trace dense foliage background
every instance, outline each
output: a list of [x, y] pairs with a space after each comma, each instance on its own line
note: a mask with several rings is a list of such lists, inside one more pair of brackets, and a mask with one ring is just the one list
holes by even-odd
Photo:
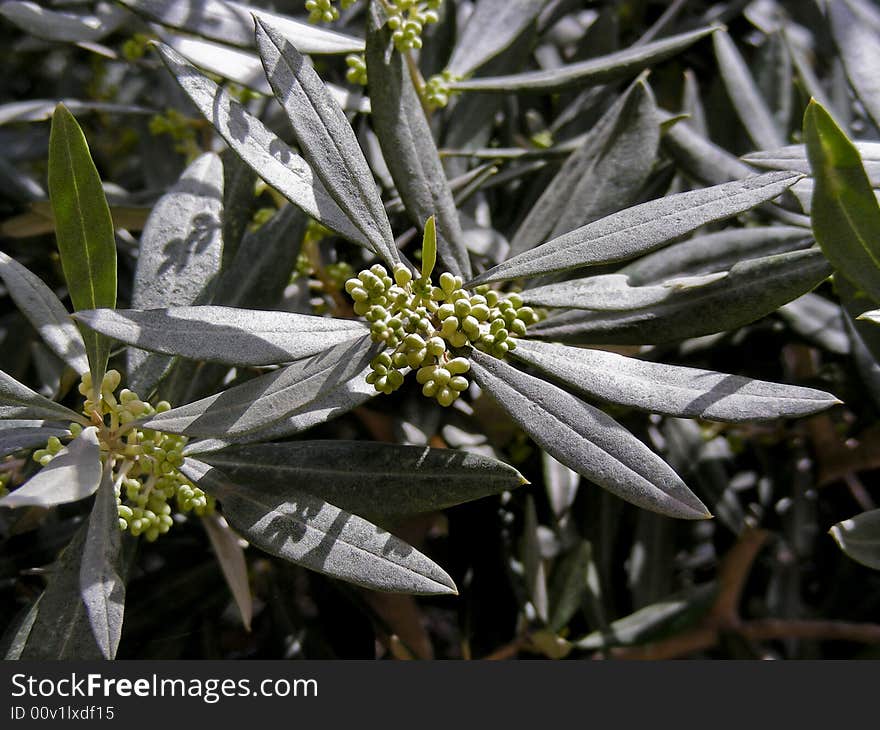
[[[606, 340], [608, 349], [653, 360], [811, 387], [834, 394], [843, 404], [808, 418], [736, 424], [663, 417], [612, 404], [605, 409], [669, 463], [716, 517], [705, 521], [678, 520], [638, 508], [598, 488], [548, 456], [487, 397], [464, 409], [441, 409], [412, 389], [381, 396], [307, 432], [308, 438], [384, 441], [471, 450], [514, 465], [531, 485], [399, 522], [392, 531], [442, 565], [458, 586], [459, 596], [416, 597], [365, 590], [248, 548], [245, 552], [254, 611], [247, 631], [201, 523], [190, 518], [153, 543], [141, 541], [131, 559], [120, 658], [479, 658], [546, 657], [877, 658], [880, 641], [880, 574], [845, 555], [827, 532], [834, 524], [875, 506], [880, 452], [877, 387], [866, 385], [863, 346], [829, 279], [756, 321], [643, 346]], [[614, 183], [641, 163], [610, 144], [577, 178], [589, 184], [565, 186], [566, 206], [548, 204], [551, 217], [594, 205], [592, 219], [664, 195], [738, 179], [763, 169], [759, 153], [802, 142], [802, 115], [811, 96], [823, 102], [853, 139], [876, 140], [878, 120], [855, 67], [880, 72], [880, 6], [868, 0], [609, 2], [542, 1], [509, 43], [476, 69], [475, 78], [562, 67], [722, 23], [665, 58], [609, 72], [569, 86], [493, 92], [465, 91], [430, 113], [430, 125], [453, 188], [476, 272], [498, 261], [567, 158], [644, 68], [658, 108], [669, 115], [642, 183]], [[224, 149], [224, 143], [190, 102], [146, 40], [158, 37], [185, 53], [171, 21], [159, 27], [147, 2], [95, 3], [64, 0], [41, 3], [46, 13], [27, 13], [33, 3], [0, 3], [0, 247], [64, 297], [65, 287], [46, 196], [49, 120], [57, 101], [65, 100], [85, 132], [116, 222], [120, 308], [130, 306], [140, 233], [152, 207], [201, 151]], [[341, 282], [373, 261], [369, 252], [310, 226], [306, 215], [285, 213], [271, 272], [238, 305], [351, 317]], [[47, 570], [89, 512], [81, 502], [36, 514], [0, 513], [0, 616], [9, 642], [27, 609], [44, 588]], [[72, 378], [7, 296], [0, 301], [0, 369], [43, 394], [77, 408]], [[312, 56], [321, 79], [349, 92], [343, 105], [381, 187], [394, 230], [411, 255], [421, 240], [399, 200], [364, 106], [371, 89], [350, 83], [344, 53]], [[284, 201], [226, 149], [224, 242], [278, 223]], [[438, 24], [426, 25], [418, 61], [424, 79], [444, 70], [474, 3], [444, 1]], [[225, 78], [219, 67], [206, 69], [283, 139], [292, 140], [280, 108], [235, 56]], [[766, 207], [709, 227], [703, 233], [766, 225], [802, 226], [809, 238], [809, 189], [794, 187], [772, 211]], [[163, 386], [163, 395], [176, 406], [211, 394], [230, 369], [200, 364]], [[363, 38], [366, 9], [358, 2], [331, 28]], [[305, 19], [302, 2], [287, 0], [266, 9]], [[706, 313], [692, 303], [674, 321], [698, 322]], [[52, 12], [96, 20], [66, 28]], [[196, 12], [186, 16], [189, 31], [211, 28]], [[7, 457], [27, 473], [36, 466], [20, 454]], [[690, 260], [688, 276], [719, 270]], [[556, 218], [532, 224], [548, 240]], [[631, 129], [622, 124], [612, 139], [625, 141]], [[122, 347], [110, 363], [124, 362]]]

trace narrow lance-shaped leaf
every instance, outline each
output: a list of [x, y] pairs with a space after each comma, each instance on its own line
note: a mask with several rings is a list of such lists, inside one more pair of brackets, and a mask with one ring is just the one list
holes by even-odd
[[0, 15], [31, 34], [40, 38], [56, 41], [75, 43], [94, 42], [113, 32], [123, 23], [127, 14], [119, 7], [100, 5], [96, 7], [96, 15], [83, 15], [66, 12], [59, 12], [27, 0], [7, 0], [0, 5]]
[[500, 360], [475, 350], [470, 354], [475, 380], [539, 446], [560, 462], [612, 493], [641, 507], [674, 517], [689, 519], [702, 519], [710, 516], [705, 507], [667, 464], [625, 429], [604, 413], [554, 385], [525, 373]]
[[25, 660], [51, 660], [74, 659], [100, 660], [103, 655], [95, 640], [80, 593], [80, 568], [88, 531], [88, 524], [84, 524], [77, 531], [58, 559], [50, 568], [47, 587], [39, 597], [33, 622], [24, 643], [20, 650], [19, 658]]
[[317, 354], [338, 343], [362, 337], [368, 330], [363, 322], [287, 312], [265, 311], [207, 305], [151, 310], [99, 310], [77, 313], [77, 319], [97, 331], [122, 342], [147, 350], [194, 359], [238, 365], [264, 365], [289, 362]]
[[40, 395], [2, 371], [0, 371], [0, 419], [27, 419], [50, 420], [67, 422], [76, 421], [83, 423], [87, 423], [83, 416], [62, 405]]
[[[830, 275], [831, 267], [818, 249], [810, 249], [739, 262], [725, 275], [712, 275], [696, 278], [699, 285], [689, 286], [687, 280], [667, 287], [669, 295], [655, 299], [651, 305], [605, 312], [576, 311], [577, 301], [569, 302], [569, 309], [529, 327], [529, 337], [547, 340], [565, 340], [573, 343], [596, 344], [651, 344], [695, 337], [738, 328], [772, 313], [781, 306], [810, 291]], [[655, 290], [661, 287], [641, 287], [645, 289]]]
[[293, 487], [283, 489], [248, 486], [231, 482], [222, 472], [199, 461], [186, 459], [181, 471], [220, 501], [227, 520], [252, 544], [273, 555], [321, 572], [374, 590], [420, 594], [456, 594], [457, 590], [451, 578], [437, 565], [409, 545], [365, 520]]
[[544, 4], [543, 0], [480, 0], [476, 5], [473, 13], [469, 16], [463, 31], [457, 40], [447, 67], [453, 76], [466, 76], [509, 47], [514, 41], [535, 19], [541, 11]]
[[830, 533], [842, 550], [854, 560], [873, 569], [880, 570], [880, 509], [874, 509], [860, 514], [850, 519], [839, 522], [831, 528]]
[[506, 261], [472, 280], [471, 285], [573, 269], [585, 266], [625, 260], [661, 247], [709, 223], [720, 221], [748, 210], [779, 195], [803, 176], [796, 173], [773, 172], [699, 190], [671, 195], [612, 214], [525, 252]]
[[782, 146], [785, 141], [773, 118], [772, 113], [763, 98], [742, 56], [726, 31], [719, 30], [713, 34], [712, 39], [722, 78], [735, 110], [753, 143], [759, 148], [770, 149]]
[[[217, 75], [265, 95], [272, 95], [272, 90], [259, 57], [256, 53], [205, 40], [172, 33], [159, 33], [159, 39], [177, 51], [201, 69]], [[353, 90], [327, 82], [328, 91], [344, 110], [369, 114], [371, 108], [369, 99], [359, 90]], [[305, 48], [297, 46], [301, 53], [308, 53]]]
[[492, 458], [455, 450], [357, 441], [334, 440], [330, 441], [302, 441], [234, 446], [214, 452], [199, 454], [199, 459], [219, 468], [234, 481], [282, 488], [292, 485], [367, 519], [387, 524], [417, 514], [438, 510], [515, 488], [526, 482], [516, 469]]
[[651, 412], [681, 417], [736, 422], [811, 415], [841, 402], [830, 394], [810, 388], [787, 385], [705, 370], [645, 361], [609, 352], [520, 339], [511, 355], [517, 359], [534, 366], [558, 381], [580, 392], [603, 400]]
[[816, 240], [833, 265], [880, 303], [880, 208], [872, 190], [857, 150], [827, 112], [813, 100], [804, 114], [804, 135], [815, 182], [812, 201], [812, 223]]
[[708, 27], [619, 51], [605, 56], [550, 69], [502, 76], [477, 78], [454, 82], [450, 86], [456, 90], [497, 92], [524, 91], [556, 92], [570, 87], [604, 84], [617, 79], [634, 76], [640, 72], [673, 56], [715, 31], [717, 27]]
[[379, 3], [371, 2], [367, 28], [366, 61], [372, 109], [371, 120], [386, 163], [411, 221], [420, 229], [431, 215], [435, 215], [439, 257], [446, 271], [466, 279], [471, 276], [471, 266], [455, 202], [439, 157], [433, 136], [403, 56], [395, 50]]
[[67, 428], [47, 426], [40, 427], [3, 428], [0, 432], [0, 458], [4, 457], [19, 450], [30, 449], [45, 445], [48, 439], [53, 436], [57, 438], [70, 438], [70, 432]]
[[836, 0], [827, 3], [827, 14], [832, 37], [839, 52], [844, 69], [852, 87], [874, 124], [880, 126], [880, 38], [874, 28], [858, 16], [849, 0]]
[[54, 293], [42, 280], [16, 261], [4, 253], [0, 252], [0, 276], [14, 302], [38, 332], [50, 349], [79, 374], [88, 371], [88, 362], [82, 337], [66, 309]]
[[[789, 170], [808, 174], [812, 173], [806, 145], [789, 145], [776, 149], [753, 152], [742, 156], [742, 160], [755, 167], [772, 170]], [[866, 173], [873, 188], [880, 188], [880, 143], [874, 142], [851, 141], [859, 155]]]
[[268, 80], [282, 106], [293, 129], [301, 152], [334, 200], [363, 235], [377, 254], [390, 266], [400, 260], [388, 219], [376, 184], [353, 131], [344, 113], [313, 68], [292, 44], [283, 38], [275, 28], [256, 18], [256, 43]]
[[253, 6], [219, 0], [118, 0], [124, 5], [137, 13], [166, 26], [239, 47], [252, 47], [254, 43], [253, 31], [255, 17], [271, 22], [289, 41], [293, 42], [302, 53], [313, 54], [354, 53], [362, 51], [365, 44], [360, 39], [316, 26], [307, 22], [270, 12]]
[[568, 232], [624, 207], [635, 199], [653, 168], [660, 138], [659, 115], [652, 92], [643, 80], [638, 80], [611, 106], [593, 127], [578, 148], [571, 154], [520, 225], [510, 244], [511, 254], [517, 254], [546, 240]]
[[81, 560], [79, 575], [82, 601], [97, 644], [106, 660], [115, 658], [121, 635], [124, 614], [125, 584], [119, 572], [119, 563], [121, 555], [121, 533], [111, 468], [107, 466], [104, 470], [89, 520], [87, 536]]
[[101, 483], [102, 469], [96, 427], [88, 427], [68, 446], [60, 451], [52, 460], [23, 485], [0, 500], [0, 506], [9, 507], [34, 506], [46, 507], [81, 500], [93, 494]]
[[[156, 202], [141, 236], [131, 302], [133, 309], [148, 309], [193, 304], [206, 300], [219, 269], [222, 255], [222, 231], [223, 171], [220, 158], [212, 153], [205, 153], [190, 164], [175, 185]], [[127, 353], [129, 388], [141, 393], [149, 393], [172, 362], [169, 357], [160, 357], [132, 348]]]
[[[157, 415], [144, 424], [149, 428], [194, 436], [237, 438], [249, 433], [264, 430], [297, 412], [339, 391], [346, 392], [349, 381], [362, 373], [375, 353], [369, 337], [364, 335], [361, 339], [343, 343], [279, 370], [256, 378], [217, 394]], [[327, 409], [327, 417], [343, 406]]]
[[[116, 305], [116, 248], [112, 221], [100, 178], [93, 162], [83, 133], [75, 119], [65, 107], [59, 104], [53, 116], [49, 144], [49, 193], [55, 221], [57, 242], [66, 281], [75, 311]], [[94, 385], [98, 386], [103, 378], [110, 350], [110, 341], [100, 334], [86, 330], [83, 335]]]
[[683, 276], [694, 276], [728, 270], [740, 261], [803, 249], [814, 243], [810, 229], [793, 226], [752, 226], [743, 228], [730, 228], [716, 232], [700, 235], [674, 244], [637, 259], [618, 270], [618, 274], [626, 275], [631, 286], [657, 283]]
[[229, 526], [227, 521], [219, 514], [209, 514], [202, 517], [201, 520], [242, 619], [245, 629], [250, 631], [253, 612], [253, 599], [248, 578], [247, 564], [240, 538]]
[[304, 160], [224, 90], [200, 72], [173, 49], [161, 44], [155, 44], [160, 56], [183, 90], [206, 119], [213, 125], [217, 132], [257, 175], [317, 221], [349, 240], [369, 248], [370, 243], [330, 196]]
[[292, 205], [286, 205], [257, 230], [248, 232], [244, 235], [231, 261], [224, 265], [213, 299], [216, 304], [237, 307], [271, 308], [279, 302], [294, 270], [307, 224], [308, 218], [300, 209]]

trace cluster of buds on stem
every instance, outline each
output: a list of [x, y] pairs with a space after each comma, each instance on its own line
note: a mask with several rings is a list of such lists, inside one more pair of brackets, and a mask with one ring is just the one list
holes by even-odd
[[525, 334], [527, 326], [537, 321], [538, 316], [516, 293], [504, 294], [481, 285], [472, 293], [464, 289], [462, 279], [445, 271], [439, 278], [439, 285], [434, 285], [430, 278], [436, 257], [436, 238], [433, 217], [425, 225], [422, 274], [417, 279], [406, 265], [398, 264], [390, 275], [383, 265], [377, 264], [346, 282], [345, 289], [354, 302], [353, 310], [369, 322], [372, 341], [386, 345], [386, 349], [374, 358], [367, 379], [379, 392], [391, 393], [403, 384], [406, 368], [415, 369], [424, 396], [436, 399], [441, 406], [450, 406], [469, 385], [465, 375], [471, 367], [465, 355], [469, 345], [501, 359], [516, 346], [515, 339]]
[[[334, 5], [332, 0], [307, 0], [305, 3], [305, 8], [309, 13], [309, 21], [313, 23], [332, 22], [339, 18], [339, 11]], [[341, 0], [340, 4], [343, 9], [347, 9], [354, 4], [357, 0]]]
[[388, 13], [388, 25], [392, 32], [392, 39], [398, 51], [403, 52], [412, 49], [419, 50], [422, 46], [421, 36], [424, 25], [435, 23], [439, 20], [439, 9], [443, 0], [397, 0], [397, 2], [386, 2], [385, 6]]
[[[167, 532], [173, 525], [171, 500], [181, 513], [192, 512], [200, 516], [214, 512], [215, 501], [178, 471], [183, 462], [183, 449], [188, 441], [186, 437], [138, 427], [138, 420], [171, 409], [168, 401], [161, 401], [154, 406], [140, 399], [136, 393], [127, 389], [116, 392], [121, 380], [118, 370], [108, 370], [99, 387], [94, 389], [90, 373], [84, 375], [78, 391], [85, 396], [83, 412], [98, 428], [98, 438], [103, 460], [112, 462], [120, 529], [129, 531], [134, 537], [142, 534], [150, 541]], [[45, 467], [63, 448], [58, 437], [50, 437], [45, 448], [34, 452], [33, 459]], [[72, 422], [69, 429], [74, 437], [78, 436], [84, 426]]]

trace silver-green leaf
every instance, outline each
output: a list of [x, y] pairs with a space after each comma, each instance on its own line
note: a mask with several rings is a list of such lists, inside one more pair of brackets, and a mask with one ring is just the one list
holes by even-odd
[[475, 350], [471, 354], [472, 371], [477, 382], [539, 446], [560, 462], [617, 496], [641, 507], [670, 516], [687, 519], [702, 519], [710, 516], [705, 507], [668, 465], [646, 446], [606, 414], [565, 391], [545, 381], [525, 373], [498, 359]]
[[327, 191], [369, 243], [372, 249], [390, 266], [401, 261], [379, 191], [353, 131], [343, 111], [305, 57], [271, 25], [256, 18], [256, 44], [270, 85], [285, 111], [302, 153]]
[[511, 258], [472, 280], [471, 285], [573, 269], [585, 266], [625, 260], [652, 251], [689, 233], [706, 224], [726, 219], [750, 209], [779, 195], [803, 176], [796, 173], [786, 172], [772, 172], [699, 190], [670, 195], [612, 214]]
[[157, 44], [157, 49], [162, 59], [186, 94], [231, 148], [264, 180], [301, 209], [327, 227], [354, 242], [369, 248], [370, 243], [330, 196], [304, 160], [224, 90], [200, 72], [169, 46]]
[[697, 418], [726, 422], [738, 422], [810, 415], [840, 403], [832, 394], [810, 388], [776, 383], [705, 370], [646, 361], [605, 351], [566, 346], [562, 344], [520, 340], [510, 355], [537, 368], [562, 384], [589, 396], [646, 411], [680, 417]]
[[439, 566], [411, 546], [367, 521], [294, 487], [281, 488], [233, 483], [220, 471], [194, 459], [186, 459], [181, 471], [220, 501], [227, 520], [252, 544], [273, 555], [358, 585], [380, 591], [434, 595], [457, 594], [454, 582]]
[[97, 644], [106, 660], [115, 658], [121, 636], [124, 612], [125, 584], [119, 572], [119, 564], [121, 552], [121, 533], [112, 473], [108, 465], [103, 471], [103, 475], [89, 519], [86, 539], [81, 561], [79, 575], [82, 601]]
[[291, 485], [367, 519], [381, 523], [394, 522], [412, 515], [438, 510], [515, 488], [526, 482], [516, 469], [492, 458], [455, 450], [360, 441], [328, 440], [242, 445], [199, 455], [199, 459], [219, 468], [234, 481], [283, 488]]
[[295, 361], [321, 352], [336, 344], [361, 337], [369, 331], [363, 322], [287, 312], [255, 310], [206, 305], [149, 310], [95, 310], [77, 313], [77, 319], [96, 331], [130, 345], [151, 351], [194, 359], [238, 365], [266, 365]]
[[88, 372], [88, 361], [82, 337], [70, 317], [69, 313], [51, 289], [25, 267], [4, 253], [0, 252], [0, 277], [16, 305], [39, 333], [50, 349], [79, 374]]
[[77, 501], [92, 495], [98, 488], [101, 482], [102, 470], [96, 427], [88, 427], [68, 446], [62, 449], [51, 461], [24, 484], [0, 500], [0, 506], [8, 507], [37, 506], [45, 507]]
[[[131, 304], [134, 309], [152, 309], [192, 304], [206, 300], [219, 269], [222, 255], [222, 230], [223, 172], [221, 160], [215, 153], [205, 153], [191, 163], [174, 186], [157, 201], [142, 232], [135, 273]], [[149, 393], [172, 362], [170, 357], [157, 356], [132, 347], [127, 353], [129, 388], [141, 393]]]

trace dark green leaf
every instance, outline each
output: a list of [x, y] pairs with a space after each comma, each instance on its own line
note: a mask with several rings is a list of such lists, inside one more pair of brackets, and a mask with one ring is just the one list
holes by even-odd
[[295, 268], [308, 218], [300, 209], [292, 205], [286, 205], [258, 229], [245, 234], [229, 264], [225, 265], [215, 290], [214, 303], [234, 307], [273, 308], [278, 304]]
[[861, 161], [858, 151], [826, 111], [815, 102], [810, 102], [804, 117], [804, 133], [811, 166], [815, 180], [811, 213], [814, 233], [817, 241], [832, 264], [876, 300], [880, 303], [880, 209]]
[[382, 591], [421, 594], [457, 594], [452, 580], [441, 568], [415, 549], [369, 522], [295, 488], [288, 487], [281, 490], [263, 485], [255, 486], [233, 483], [218, 470], [198, 461], [187, 459], [181, 471], [221, 502], [226, 519], [252, 544], [273, 555], [364, 587]]
[[266, 74], [277, 99], [283, 106], [302, 153], [331, 196], [369, 243], [371, 247], [390, 267], [400, 260], [388, 219], [376, 184], [353, 131], [345, 115], [313, 68], [291, 43], [284, 39], [276, 29], [258, 18], [256, 22], [256, 42]]
[[583, 393], [611, 403], [616, 403], [647, 411], [675, 416], [734, 422], [801, 416], [816, 413], [841, 402], [830, 394], [810, 388], [775, 383], [710, 371], [639, 360], [604, 351], [570, 347], [560, 344], [520, 340], [510, 355], [534, 366], [563, 384]]
[[77, 313], [77, 319], [94, 329], [118, 340], [147, 350], [194, 359], [241, 365], [263, 365], [289, 362], [320, 353], [335, 344], [362, 337], [368, 330], [362, 322], [286, 312], [241, 309], [206, 305], [152, 310], [99, 310]]
[[[55, 221], [57, 242], [64, 272], [74, 309], [81, 310], [116, 306], [116, 248], [112, 221], [100, 178], [93, 162], [83, 133], [75, 119], [65, 107], [59, 104], [53, 116], [49, 147], [49, 193]], [[104, 374], [110, 350], [110, 342], [104, 336], [85, 330], [83, 337], [90, 365], [93, 383], [99, 384]]]
[[646, 607], [612, 623], [607, 631], [596, 631], [575, 642], [574, 646], [580, 649], [593, 650], [608, 646], [633, 645], [648, 641], [676, 623], [698, 618], [709, 608], [715, 591], [714, 583], [700, 586]]
[[585, 266], [624, 260], [652, 251], [709, 223], [720, 221], [748, 210], [779, 195], [801, 177], [797, 173], [773, 172], [699, 190], [680, 193], [638, 205], [605, 217], [512, 258], [472, 280], [471, 285], [572, 269]]
[[503, 362], [474, 349], [471, 354], [472, 368], [476, 381], [538, 445], [556, 459], [612, 493], [639, 506], [671, 516], [688, 519], [702, 519], [710, 516], [703, 505], [674, 472], [654, 453], [606, 414], [547, 382], [524, 373]]

